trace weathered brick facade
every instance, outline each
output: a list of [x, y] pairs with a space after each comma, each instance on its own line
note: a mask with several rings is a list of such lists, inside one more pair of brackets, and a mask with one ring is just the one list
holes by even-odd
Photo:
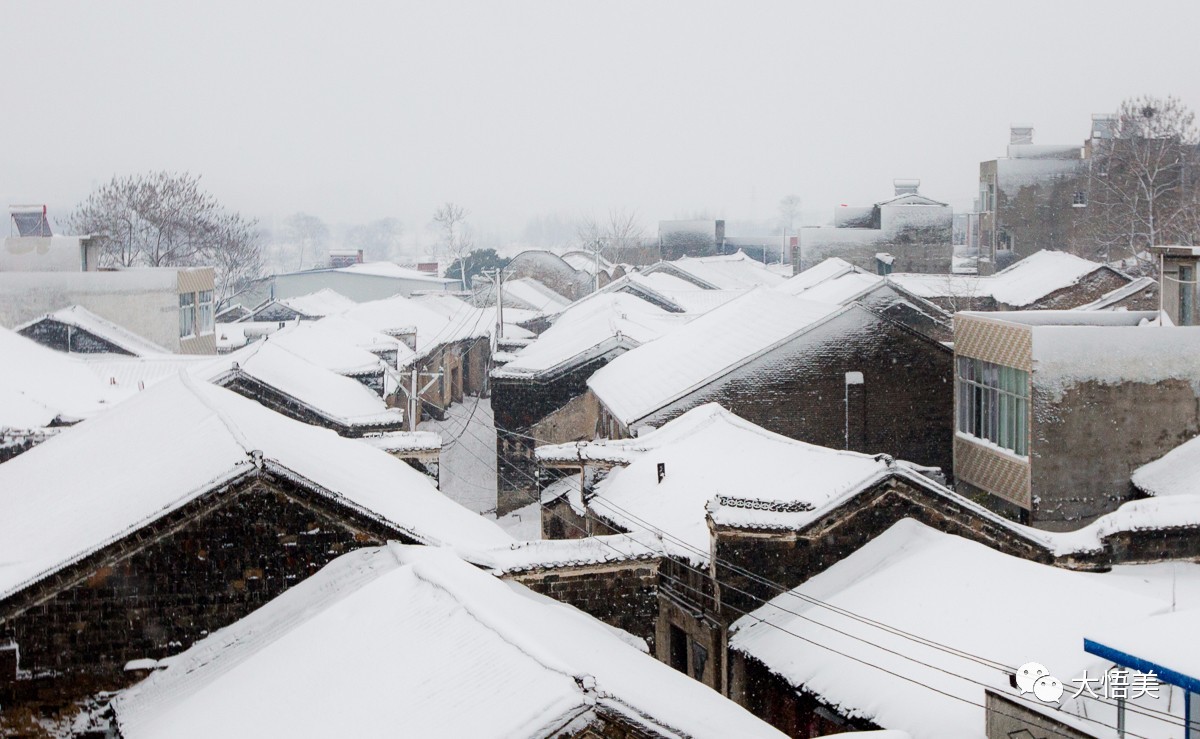
[[0, 641], [14, 640], [20, 651], [21, 680], [6, 686], [21, 701], [59, 706], [99, 690], [117, 688], [128, 680], [122, 669], [127, 660], [163, 657], [180, 652], [210, 632], [240, 619], [343, 553], [357, 547], [379, 545], [390, 539], [416, 543], [404, 534], [261, 471], [210, 492], [149, 525], [0, 602]]
[[530, 571], [510, 574], [505, 576], [530, 588], [535, 591], [576, 607], [608, 624], [625, 630], [634, 635], [645, 639], [653, 652], [656, 636], [655, 632], [659, 606], [659, 559], [639, 559], [605, 564], [541, 568]]
[[[948, 471], [952, 468], [953, 400], [952, 352], [945, 346], [859, 306], [854, 306], [834, 318], [638, 421], [657, 428], [695, 406], [714, 401], [741, 417], [766, 429], [806, 442], [837, 449], [847, 448], [866, 453], [881, 453]], [[845, 374], [852, 371], [863, 372], [864, 384], [846, 386]]]
[[46, 318], [22, 328], [19, 333], [24, 336], [52, 349], [59, 351], [73, 353], [104, 353], [124, 355], [131, 355], [132, 353], [103, 338], [92, 333], [51, 318]]

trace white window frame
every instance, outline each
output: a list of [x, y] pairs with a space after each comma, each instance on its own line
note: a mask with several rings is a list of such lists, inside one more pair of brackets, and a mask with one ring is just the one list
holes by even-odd
[[196, 316], [197, 324], [197, 335], [205, 335], [215, 332], [214, 313], [214, 290], [202, 290], [197, 295], [197, 312]]
[[180, 338], [188, 338], [196, 335], [196, 294], [191, 292], [179, 293], [179, 320]]
[[1022, 457], [1028, 457], [1029, 435], [1029, 372], [973, 358], [958, 356], [956, 360], [956, 386], [957, 398], [956, 429], [960, 432], [988, 442]]

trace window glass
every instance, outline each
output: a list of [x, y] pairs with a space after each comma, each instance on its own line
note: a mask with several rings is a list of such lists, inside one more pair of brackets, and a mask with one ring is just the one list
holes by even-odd
[[198, 317], [198, 334], [207, 334], [214, 332], [214, 293], [211, 289], [199, 292]]
[[195, 293], [180, 293], [179, 298], [180, 311], [179, 316], [180, 323], [179, 324], [180, 337], [187, 337], [195, 334], [195, 321], [196, 317], [195, 298]]
[[957, 401], [958, 405], [956, 422], [958, 431], [987, 441], [1023, 456], [1028, 454], [1029, 377], [1026, 371], [966, 357], [958, 357], [956, 364]]

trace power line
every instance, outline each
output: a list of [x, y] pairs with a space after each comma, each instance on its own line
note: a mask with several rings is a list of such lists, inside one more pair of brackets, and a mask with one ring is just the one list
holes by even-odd
[[[861, 622], [887, 631], [895, 635], [999, 671], [1006, 675], [1015, 673], [1015, 669], [1001, 663], [991, 660], [911, 634], [895, 627], [850, 612], [780, 585], [718, 558], [712, 558], [714, 562], [720, 563], [757, 581], [799, 598], [808, 600], [814, 604]], [[757, 602], [763, 603], [815, 625], [823, 627], [866, 645], [876, 648], [920, 665], [986, 688], [992, 686], [961, 674], [922, 661], [871, 641], [860, 636], [849, 633], [808, 617], [735, 586], [689, 564], [675, 560], [685, 568], [711, 579], [723, 588], [746, 596]], [[626, 513], [630, 518], [643, 524], [646, 529], [686, 550], [709, 557], [709, 553], [700, 550], [684, 541], [605, 500], [601, 499], [604, 504]], [[1138, 706], [1126, 708], [1131, 712], [1175, 725], [1175, 718], [1172, 714]], [[592, 536], [583, 529], [552, 512], [553, 516], [586, 536]], [[723, 602], [722, 606], [749, 616], [745, 611]], [[537, 484], [536, 479], [518, 468], [513, 469]], [[540, 502], [540, 499], [528, 496], [532, 502]], [[511, 484], [513, 480], [497, 474]], [[1099, 702], [1110, 706], [1099, 698], [1095, 698]], [[1169, 717], [1169, 719], [1160, 718], [1154, 714]], [[663, 576], [670, 577], [660, 572]]]

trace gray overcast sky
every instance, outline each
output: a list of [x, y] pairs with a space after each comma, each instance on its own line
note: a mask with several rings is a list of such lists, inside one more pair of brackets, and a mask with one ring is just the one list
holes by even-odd
[[397, 215], [420, 230], [441, 200], [462, 202], [483, 230], [518, 232], [529, 216], [636, 208], [646, 224], [703, 210], [732, 219], [772, 217], [783, 194], [799, 193], [807, 211], [826, 212], [839, 202], [867, 203], [889, 194], [892, 177], [920, 177], [926, 194], [966, 207], [976, 189], [978, 161], [1003, 154], [1010, 122], [1030, 122], [1040, 143], [1083, 141], [1091, 113], [1114, 110], [1122, 98], [1142, 93], [1176, 95], [1200, 109], [1200, 60], [1196, 51], [1200, 1], [947, 2], [454, 2], [55, 2], [12, 0], [4, 4], [0, 49], [5, 88], [0, 125], [0, 196], [8, 202], [49, 203], [59, 216], [113, 174], [165, 169], [202, 173], [208, 188], [228, 206], [267, 220], [303, 210], [337, 223]]

